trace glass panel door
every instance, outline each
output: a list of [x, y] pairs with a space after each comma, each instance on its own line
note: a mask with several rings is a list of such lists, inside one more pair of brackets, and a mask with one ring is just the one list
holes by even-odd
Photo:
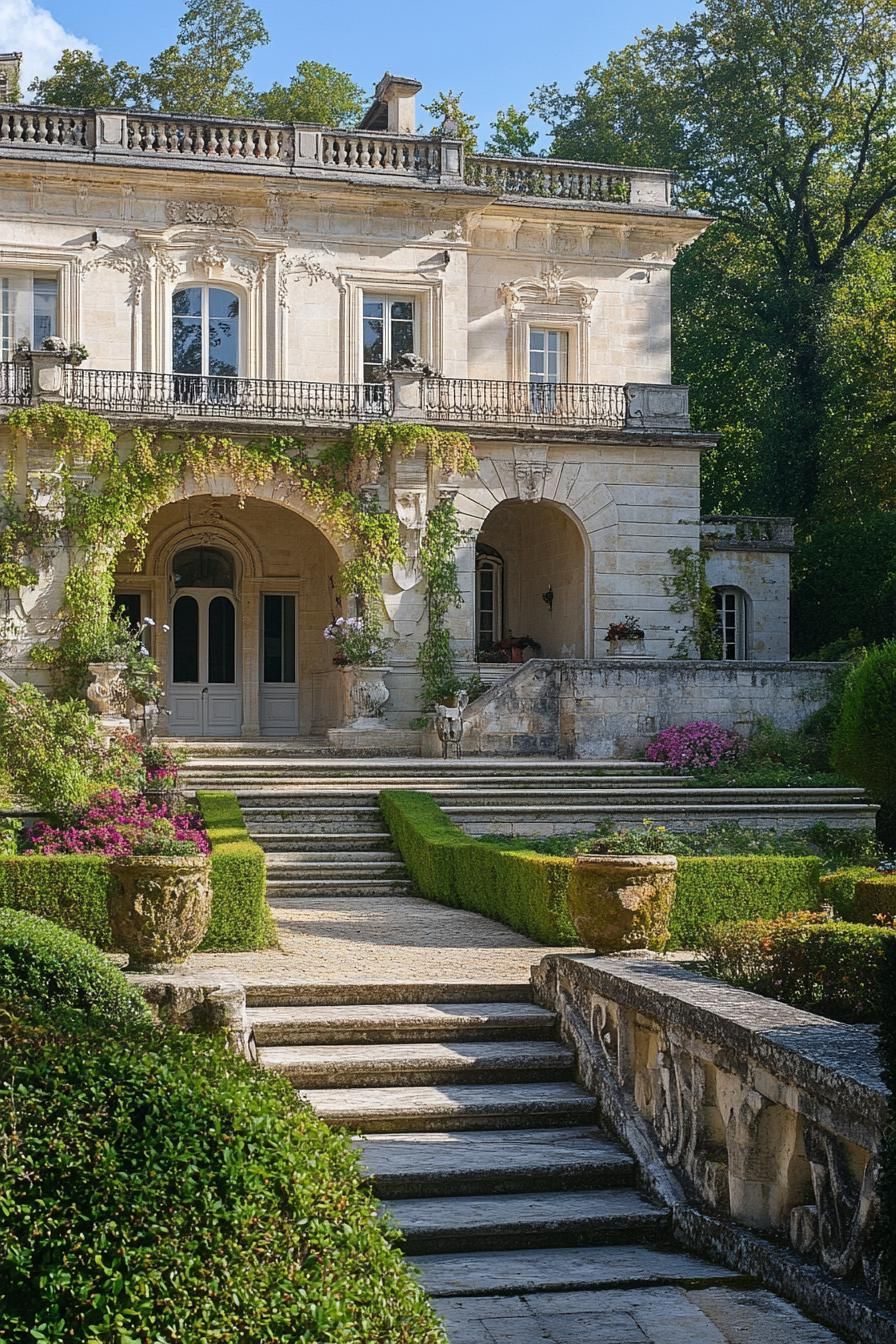
[[260, 718], [262, 734], [271, 735], [295, 735], [299, 729], [299, 697], [297, 681], [296, 612], [296, 597], [292, 594], [268, 594], [262, 596], [261, 623], [261, 663]]
[[174, 602], [171, 623], [171, 680], [169, 699], [172, 733], [192, 736], [239, 736], [242, 719], [242, 695], [238, 673], [238, 646], [235, 605], [230, 595], [197, 588], [191, 592], [180, 591]]

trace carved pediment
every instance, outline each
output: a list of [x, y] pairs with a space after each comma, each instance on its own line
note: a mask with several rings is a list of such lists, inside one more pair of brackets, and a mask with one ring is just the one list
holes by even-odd
[[585, 313], [589, 312], [598, 292], [569, 277], [563, 268], [557, 265], [543, 267], [539, 276], [530, 276], [499, 286], [498, 296], [511, 312], [523, 312], [528, 302], [541, 305], [573, 307]]

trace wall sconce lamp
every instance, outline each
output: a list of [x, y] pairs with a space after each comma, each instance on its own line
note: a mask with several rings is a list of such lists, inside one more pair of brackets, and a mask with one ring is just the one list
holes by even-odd
[[548, 607], [550, 612], [552, 613], [554, 598], [554, 594], [552, 586], [550, 584], [548, 588], [542, 595], [542, 599]]
[[97, 230], [93, 230], [91, 234], [90, 245], [91, 248], [94, 249], [99, 245], [99, 233]]

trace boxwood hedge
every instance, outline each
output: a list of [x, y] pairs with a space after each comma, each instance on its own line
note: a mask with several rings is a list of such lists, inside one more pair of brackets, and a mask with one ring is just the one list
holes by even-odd
[[[381, 809], [396, 843], [421, 894], [439, 902], [476, 911], [500, 921], [546, 945], [575, 945], [579, 941], [567, 913], [566, 891], [573, 860], [479, 841], [456, 827], [428, 794], [387, 789], [379, 795]], [[796, 910], [818, 907], [821, 860], [808, 857], [751, 855], [680, 858], [676, 895], [671, 920], [671, 947], [696, 947], [705, 929], [723, 919], [769, 917]]]
[[211, 844], [212, 913], [210, 926], [201, 949], [229, 951], [262, 949], [274, 945], [276, 940], [273, 922], [266, 898], [266, 864], [264, 852], [249, 836], [237, 798], [232, 793], [199, 791], [197, 801]]
[[99, 856], [63, 855], [46, 856], [34, 854], [0, 858], [0, 907], [24, 910], [48, 919], [80, 934], [102, 948], [108, 948], [112, 943], [107, 908], [109, 876], [105, 859]]
[[38, 1025], [0, 1013], [0, 1131], [17, 1137], [6, 1147], [0, 1213], [0, 1337], [6, 1344], [119, 1342], [123, 1344], [268, 1344], [273, 1340], [334, 1344], [445, 1344], [441, 1328], [381, 1222], [346, 1137], [327, 1128], [285, 1081], [247, 1065], [213, 1038], [149, 1027], [119, 1033], [48, 1022]]

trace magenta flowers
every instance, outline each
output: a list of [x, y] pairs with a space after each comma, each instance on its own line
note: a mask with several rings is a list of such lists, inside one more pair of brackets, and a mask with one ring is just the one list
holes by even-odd
[[118, 790], [110, 790], [95, 797], [70, 825], [55, 827], [40, 821], [31, 832], [27, 849], [42, 854], [93, 854], [108, 857], [127, 857], [153, 841], [171, 841], [195, 846], [195, 853], [204, 854], [210, 853], [210, 844], [200, 817], [193, 813], [173, 813], [166, 803], [153, 804], [141, 795], [125, 794]]
[[678, 769], [704, 769], [735, 761], [742, 755], [746, 747], [746, 740], [740, 735], [709, 721], [696, 721], [685, 725], [667, 728], [658, 734], [647, 747], [646, 758], [651, 761], [664, 763]]

